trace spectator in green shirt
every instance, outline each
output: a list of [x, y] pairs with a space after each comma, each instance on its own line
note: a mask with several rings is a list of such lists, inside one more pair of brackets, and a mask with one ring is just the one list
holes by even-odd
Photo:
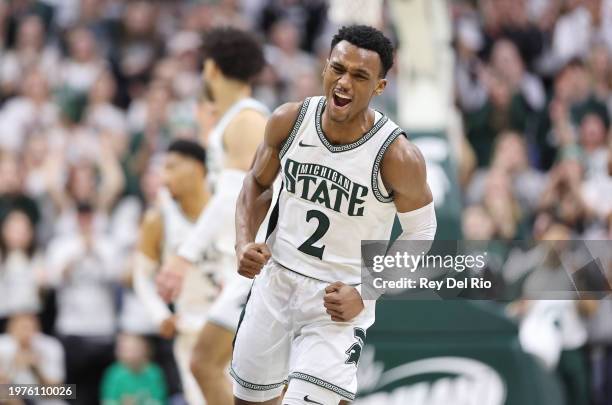
[[161, 368], [149, 360], [149, 349], [145, 339], [136, 335], [123, 334], [118, 337], [116, 351], [117, 361], [106, 370], [102, 382], [101, 396], [103, 405], [157, 405], [166, 404], [167, 394], [166, 384]]

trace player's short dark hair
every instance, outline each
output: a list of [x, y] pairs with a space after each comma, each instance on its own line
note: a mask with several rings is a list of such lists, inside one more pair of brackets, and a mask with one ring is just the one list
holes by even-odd
[[168, 147], [167, 152], [173, 152], [181, 155], [195, 160], [204, 165], [206, 161], [206, 152], [204, 148], [197, 142], [191, 140], [183, 139], [177, 139], [172, 142]]
[[265, 62], [262, 46], [252, 33], [229, 27], [219, 27], [209, 31], [204, 35], [203, 42], [203, 48], [204, 58], [211, 58], [226, 77], [248, 83], [263, 69]]
[[393, 64], [393, 55], [394, 49], [390, 40], [379, 30], [373, 27], [364, 25], [352, 25], [341, 27], [331, 40], [331, 50], [340, 42], [344, 40], [358, 47], [376, 52], [380, 58], [382, 66], [381, 77], [385, 77]]

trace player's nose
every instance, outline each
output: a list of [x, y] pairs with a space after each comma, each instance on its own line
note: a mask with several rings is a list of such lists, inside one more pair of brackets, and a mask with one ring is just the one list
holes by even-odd
[[351, 89], [352, 85], [350, 74], [347, 72], [340, 76], [340, 77], [337, 83], [337, 87], [339, 91], [340, 90], [344, 92], [348, 92]]

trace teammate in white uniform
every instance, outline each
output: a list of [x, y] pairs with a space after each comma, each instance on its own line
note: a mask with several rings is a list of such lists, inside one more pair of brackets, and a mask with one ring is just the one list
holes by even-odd
[[[196, 227], [178, 250], [178, 254], [166, 262], [158, 280], [159, 292], [167, 299], [174, 297], [181, 288], [183, 274], [189, 273], [188, 268], [201, 254], [213, 245], [221, 254], [221, 259], [217, 263], [217, 271], [223, 274], [223, 291], [208, 315], [208, 321], [202, 330], [193, 355], [192, 368], [209, 405], [226, 405], [232, 402], [231, 384], [227, 374], [227, 368], [232, 352], [232, 344], [239, 318], [251, 285], [251, 281], [239, 276], [236, 269], [234, 218], [236, 203], [246, 172], [250, 167], [257, 147], [262, 141], [266, 122], [269, 112], [265, 106], [251, 97], [251, 80], [263, 69], [264, 61], [262, 49], [251, 33], [229, 28], [214, 29], [206, 34], [204, 46], [205, 59], [203, 77], [206, 95], [213, 104], [220, 118], [208, 138], [208, 164], [213, 194], [212, 199], [198, 220]], [[267, 195], [268, 204], [271, 198]]]
[[[382, 93], [386, 85], [385, 75], [392, 65], [393, 47], [379, 30], [365, 26], [342, 27], [333, 38], [330, 55], [323, 73], [325, 96], [280, 106], [267, 123], [264, 141], [245, 180], [236, 211], [236, 249], [239, 260], [239, 273], [255, 280], [237, 332], [230, 373], [234, 379], [235, 405], [259, 403], [278, 404], [283, 387], [289, 381], [288, 388], [282, 400], [283, 405], [311, 404], [334, 405], [354, 399], [357, 387], [356, 372], [367, 329], [374, 321], [374, 301], [363, 302], [360, 294], [361, 240], [388, 240], [396, 214], [402, 226], [401, 240], [431, 240], [435, 235], [436, 223], [431, 192], [427, 184], [424, 160], [417, 148], [409, 142], [402, 130], [382, 114], [369, 108], [371, 98]], [[255, 204], [267, 192], [280, 170], [283, 186], [272, 214], [266, 243], [254, 242], [266, 206]]]
[[174, 254], [194, 226], [195, 222], [208, 202], [210, 195], [205, 180], [205, 151], [197, 142], [183, 140], [177, 140], [170, 145], [165, 160], [162, 178], [165, 186], [160, 193], [158, 206], [150, 209], [146, 214], [141, 227], [139, 244], [135, 259], [134, 276], [135, 291], [160, 329], [160, 334], [166, 338], [174, 337], [174, 354], [178, 367], [186, 399], [190, 405], [200, 405], [205, 403], [202, 394], [190, 369], [190, 358], [199, 333], [206, 320], [207, 313], [218, 293], [218, 289], [213, 281], [213, 273], [216, 269], [215, 258], [220, 255], [212, 249], [207, 252], [205, 260], [201, 256], [196, 263], [197, 271], [188, 272], [186, 284], [174, 302], [175, 313], [171, 312], [167, 305], [157, 293], [153, 279], [153, 275], [164, 259]]

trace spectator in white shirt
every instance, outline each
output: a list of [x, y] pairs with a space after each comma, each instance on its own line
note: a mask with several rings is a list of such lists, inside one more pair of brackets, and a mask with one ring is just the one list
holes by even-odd
[[39, 312], [41, 308], [41, 303], [39, 287], [39, 280], [42, 264], [36, 248], [36, 243], [34, 227], [30, 218], [23, 210], [14, 209], [3, 219], [0, 231], [0, 297], [0, 317], [9, 317], [15, 314], [27, 312], [32, 313]]
[[[59, 384], [64, 382], [65, 372], [64, 351], [59, 341], [54, 337], [45, 335], [40, 332], [40, 327], [37, 317], [31, 314], [20, 314], [12, 316], [8, 325], [8, 332], [0, 336], [0, 382], [14, 384]], [[52, 400], [37, 400], [31, 403], [35, 405], [55, 405], [64, 404], [64, 401]]]
[[99, 384], [103, 371], [113, 360], [113, 347], [116, 328], [115, 288], [121, 272], [121, 260], [117, 256], [113, 242], [93, 229], [93, 207], [79, 204], [77, 217], [79, 233], [58, 238], [50, 243], [48, 263], [52, 279], [57, 288], [57, 304], [58, 310], [55, 328], [67, 351], [67, 382], [78, 384], [80, 393], [74, 404], [95, 405], [98, 400]]
[[17, 92], [19, 83], [24, 79], [23, 75], [27, 72], [33, 69], [39, 69], [42, 71], [49, 83], [54, 83], [57, 78], [57, 72], [59, 60], [59, 54], [56, 49], [45, 44], [45, 28], [42, 19], [36, 15], [29, 15], [23, 19], [19, 25], [17, 35], [15, 49], [7, 52], [0, 60], [0, 93], [9, 96]]
[[508, 40], [502, 39], [496, 42], [493, 47], [491, 57], [491, 62], [492, 66], [511, 86], [516, 91], [521, 93], [529, 105], [534, 110], [541, 110], [544, 106], [546, 97], [543, 85], [540, 79], [526, 70], [518, 48], [514, 43]]
[[0, 111], [0, 147], [7, 150], [16, 152], [21, 150], [23, 141], [28, 134], [37, 129], [44, 128], [49, 128], [55, 125], [58, 121], [58, 107], [51, 101], [48, 82], [42, 71], [34, 69], [26, 73], [21, 86], [20, 96], [10, 99]]
[[128, 132], [126, 116], [123, 111], [113, 104], [113, 100], [115, 96], [117, 87], [116, 81], [109, 71], [103, 71], [96, 79], [88, 95], [88, 106], [85, 115], [85, 124], [100, 132], [107, 132], [113, 134], [113, 140], [121, 145], [125, 145], [126, 137]]
[[102, 72], [106, 67], [106, 61], [100, 57], [97, 42], [92, 32], [86, 28], [79, 27], [72, 30], [68, 35], [69, 51], [70, 57], [61, 66], [61, 84], [72, 91], [79, 93], [87, 93], [91, 87]]

